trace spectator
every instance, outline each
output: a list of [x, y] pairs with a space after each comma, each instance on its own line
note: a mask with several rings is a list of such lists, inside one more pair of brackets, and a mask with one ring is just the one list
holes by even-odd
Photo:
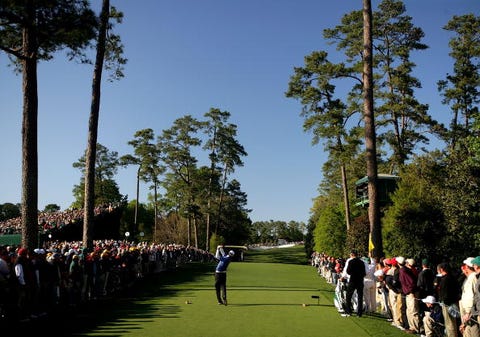
[[480, 256], [476, 256], [471, 262], [476, 275], [477, 281], [477, 283], [474, 292], [474, 297], [472, 309], [470, 313], [470, 317], [468, 323], [469, 324], [476, 327], [477, 331], [480, 330], [480, 321], [479, 323], [480, 315], [480, 281], [477, 280], [480, 276]]
[[365, 302], [365, 311], [368, 313], [374, 313], [377, 307], [376, 294], [376, 289], [375, 274], [374, 276], [376, 264], [374, 258], [363, 258], [364, 264], [365, 262], [366, 274], [364, 280], [364, 293], [363, 297]]
[[437, 267], [437, 273], [440, 278], [439, 285], [439, 300], [442, 305], [442, 313], [445, 321], [446, 337], [457, 337], [458, 335], [457, 318], [453, 316], [458, 309], [458, 303], [460, 291], [460, 287], [457, 280], [452, 273], [448, 264], [444, 262], [439, 264]]
[[8, 256], [8, 253], [6, 249], [2, 247], [0, 247], [0, 285], [2, 286], [6, 286], [9, 281], [10, 275], [10, 268]]
[[404, 267], [400, 269], [399, 276], [400, 281], [402, 288], [402, 292], [405, 296], [406, 300], [406, 314], [409, 328], [406, 332], [420, 334], [420, 329], [419, 306], [417, 300], [417, 272], [414, 267], [415, 261], [412, 259], [406, 259]]
[[110, 251], [108, 249], [104, 249], [102, 253], [100, 255], [99, 265], [101, 269], [99, 274], [101, 275], [100, 280], [100, 294], [103, 295], [107, 295], [107, 287], [112, 266], [112, 260], [110, 255]]
[[478, 337], [480, 334], [478, 327], [478, 324], [471, 324], [473, 323], [471, 319], [472, 317], [471, 313], [473, 308], [474, 302], [474, 293], [477, 286], [477, 279], [472, 262], [474, 259], [473, 257], [469, 257], [463, 261], [463, 264], [461, 268], [462, 271], [465, 276], [465, 279], [462, 285], [462, 290], [461, 297], [459, 302], [459, 306], [461, 317], [461, 324], [459, 329], [463, 336], [464, 337]]
[[385, 277], [385, 281], [388, 288], [389, 294], [389, 301], [390, 307], [392, 314], [392, 325], [404, 331], [403, 322], [404, 324], [403, 318], [402, 311], [401, 313], [402, 289], [401, 284], [399, 278], [400, 269], [399, 269], [397, 260], [394, 256], [393, 258], [383, 261], [391, 267], [387, 272]]
[[79, 304], [81, 299], [81, 291], [83, 287], [82, 285], [83, 279], [83, 267], [79, 258], [80, 255], [74, 254], [72, 258], [69, 267], [68, 278], [68, 282], [69, 306], [75, 306]]
[[335, 271], [333, 279], [334, 285], [336, 285], [343, 271], [343, 260], [339, 258], [335, 260], [335, 265], [334, 269]]
[[327, 278], [327, 282], [334, 284], [335, 274], [335, 258], [332, 256], [330, 256], [328, 262], [327, 266], [328, 270]]
[[16, 308], [14, 295], [16, 290], [16, 280], [15, 275], [12, 275], [12, 271], [11, 260], [9, 256], [8, 251], [5, 247], [0, 247], [0, 307], [4, 309], [3, 315], [13, 314], [15, 308]]
[[381, 305], [381, 309], [382, 313], [386, 316], [388, 321], [391, 322], [393, 321], [392, 314], [389, 303], [389, 291], [386, 285], [385, 278], [386, 274], [390, 268], [390, 266], [384, 263], [386, 259], [381, 259], [379, 263], [376, 266], [376, 270], [374, 274], [376, 278], [376, 284], [378, 301]]
[[33, 310], [35, 315], [43, 316], [46, 312], [46, 302], [47, 294], [45, 284], [46, 270], [47, 266], [46, 258], [46, 254], [45, 250], [41, 248], [36, 248], [38, 249], [34, 249], [34, 253], [32, 259], [32, 264], [34, 272], [34, 276], [35, 284], [33, 298]]
[[[408, 328], [408, 319], [406, 313], [406, 298], [402, 288], [400, 279], [399, 278], [400, 284], [400, 294], [399, 299], [397, 302], [397, 309], [399, 312], [402, 318], [402, 330], [405, 330], [405, 328]], [[405, 268], [405, 258], [402, 256], [397, 256], [396, 259], [398, 264], [399, 270], [399, 276], [402, 269]]]
[[436, 301], [434, 296], [429, 295], [421, 301], [426, 305], [426, 309], [424, 313], [423, 322], [425, 333], [425, 337], [436, 337], [437, 335], [435, 332], [440, 324], [443, 324], [443, 319], [442, 310], [440, 306]]
[[419, 298], [425, 298], [430, 295], [434, 295], [434, 281], [435, 275], [431, 268], [430, 268], [428, 259], [422, 259], [422, 268], [418, 276], [417, 283], [419, 294]]
[[33, 268], [32, 263], [29, 257], [27, 249], [21, 247], [18, 251], [14, 269], [15, 269], [15, 273], [18, 284], [18, 292], [17, 307], [19, 318], [22, 320], [29, 320], [28, 314], [32, 312], [31, 311], [32, 296], [34, 289], [34, 279]]

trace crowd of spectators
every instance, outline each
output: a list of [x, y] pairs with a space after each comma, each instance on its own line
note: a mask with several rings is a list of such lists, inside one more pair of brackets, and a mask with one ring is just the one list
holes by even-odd
[[[38, 225], [41, 233], [46, 233], [54, 229], [61, 229], [65, 226], [81, 221], [82, 221], [84, 214], [84, 210], [72, 208], [64, 211], [46, 212], [39, 212], [38, 217]], [[17, 217], [1, 221], [0, 222], [0, 235], [11, 234], [20, 234], [22, 228], [21, 217]], [[94, 215], [96, 216], [106, 212], [111, 212], [121, 205], [119, 204], [109, 204], [107, 205], [97, 206], [94, 210]]]
[[134, 285], [136, 281], [148, 275], [162, 271], [176, 268], [183, 263], [191, 261], [208, 262], [213, 259], [212, 254], [196, 248], [172, 244], [136, 243], [120, 240], [95, 240], [92, 252], [82, 248], [82, 242], [47, 242], [44, 246], [29, 252], [25, 248], [12, 246], [0, 246], [0, 315], [2, 319], [25, 322], [36, 319], [64, 309], [72, 309], [81, 304], [115, 294]]
[[[427, 259], [422, 259], [419, 264], [414, 259], [397, 256], [376, 261], [371, 258], [363, 257], [366, 274], [364, 280], [363, 301], [362, 305], [366, 313], [383, 315], [393, 326], [410, 334], [431, 337], [460, 337], [479, 337], [480, 295], [480, 256], [465, 258], [460, 266], [454, 266], [449, 262], [442, 262], [433, 266]], [[347, 283], [349, 276], [346, 272], [345, 266], [349, 259], [337, 258], [314, 251], [311, 257], [311, 263], [326, 280], [338, 289], [343, 289], [339, 286], [342, 282]], [[340, 313], [346, 308], [339, 308]]]

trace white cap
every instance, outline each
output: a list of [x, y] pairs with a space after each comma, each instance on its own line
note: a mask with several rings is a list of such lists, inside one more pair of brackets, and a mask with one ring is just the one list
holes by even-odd
[[230, 250], [228, 254], [228, 255], [233, 256], [235, 255], [235, 252], [232, 250]]
[[473, 257], [469, 257], [467, 258], [463, 261], [463, 264], [467, 265], [469, 267], [473, 267], [472, 261], [475, 259]]
[[432, 304], [436, 303], [436, 300], [434, 296], [427, 296], [426, 298], [422, 299], [422, 302]]

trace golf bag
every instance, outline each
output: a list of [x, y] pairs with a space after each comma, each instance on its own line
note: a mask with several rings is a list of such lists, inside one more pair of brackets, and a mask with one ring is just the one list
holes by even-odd
[[347, 285], [346, 281], [340, 278], [337, 283], [334, 294], [334, 304], [338, 312], [342, 313], [345, 312], [346, 304], [346, 289]]
[[[334, 294], [334, 304], [337, 309], [337, 311], [341, 313], [345, 312], [346, 306], [346, 297], [347, 285], [347, 281], [343, 279], [339, 279], [336, 286]], [[358, 303], [358, 299], [357, 294], [355, 291], [352, 297], [352, 311], [357, 311]], [[364, 311], [365, 310], [365, 306], [362, 302], [363, 306]]]

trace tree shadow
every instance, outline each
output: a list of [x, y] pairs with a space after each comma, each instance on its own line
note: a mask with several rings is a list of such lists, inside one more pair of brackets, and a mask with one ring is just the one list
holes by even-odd
[[88, 302], [75, 308], [62, 308], [53, 312], [47, 317], [20, 324], [16, 323], [5, 327], [6, 331], [11, 331], [21, 335], [25, 335], [42, 331], [48, 332], [49, 335], [64, 336], [80, 336], [94, 332], [98, 336], [115, 336], [142, 328], [142, 323], [152, 321], [159, 318], [167, 319], [172, 318], [179, 318], [182, 310], [180, 305], [162, 304], [154, 299], [163, 296], [173, 296], [182, 289], [175, 290], [175, 285], [196, 280], [212, 273], [212, 264], [191, 263], [172, 271], [167, 271], [151, 275], [139, 280], [131, 287], [118, 294], [113, 298], [103, 298]]

